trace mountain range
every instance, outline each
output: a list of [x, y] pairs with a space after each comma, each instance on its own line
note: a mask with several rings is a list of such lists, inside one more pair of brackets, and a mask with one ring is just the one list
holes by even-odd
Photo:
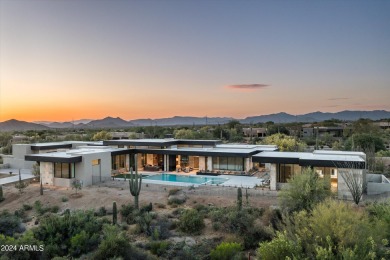
[[[127, 121], [118, 117], [108, 117], [96, 120], [84, 119], [71, 122], [50, 122], [46, 121], [32, 122], [19, 121], [14, 119], [2, 122], [0, 122], [0, 131], [14, 131], [37, 130], [45, 130], [53, 128], [75, 128], [79, 129], [120, 128], [139, 126], [164, 126], [187, 125], [211, 125], [224, 124], [235, 118], [229, 117], [193, 117], [173, 116], [175, 117], [156, 119], [139, 119]], [[334, 119], [345, 121], [354, 121], [360, 118], [368, 118], [372, 120], [390, 119], [390, 111], [379, 110], [369, 111], [349, 111], [347, 110], [334, 113], [315, 112], [299, 115], [292, 115], [284, 112], [273, 114], [249, 117], [242, 119], [235, 119], [242, 123], [247, 124], [264, 123], [270, 121], [277, 123], [306, 122], [320, 122], [325, 120]]]

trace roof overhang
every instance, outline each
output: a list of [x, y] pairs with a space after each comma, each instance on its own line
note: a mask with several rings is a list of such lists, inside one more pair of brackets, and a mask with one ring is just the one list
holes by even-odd
[[25, 158], [26, 161], [30, 161], [47, 162], [69, 163], [74, 163], [81, 162], [82, 160], [82, 156], [69, 156], [64, 157], [58, 156], [54, 156], [36, 155], [26, 155]]

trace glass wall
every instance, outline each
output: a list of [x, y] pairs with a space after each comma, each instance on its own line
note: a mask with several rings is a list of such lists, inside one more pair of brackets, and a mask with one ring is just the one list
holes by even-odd
[[287, 183], [288, 179], [290, 179], [293, 175], [298, 174], [300, 174], [302, 170], [302, 167], [296, 164], [278, 164], [277, 171], [277, 182], [282, 183]]
[[118, 170], [122, 168], [125, 168], [126, 156], [127, 155], [115, 155], [113, 156], [112, 157], [112, 161], [111, 159], [112, 165], [112, 170]]
[[75, 178], [75, 168], [74, 163], [54, 163], [54, 177], [57, 178], [65, 178], [69, 179], [71, 178]]
[[213, 166], [213, 170], [222, 170], [239, 171], [243, 171], [244, 169], [244, 158], [236, 157], [213, 157], [212, 160]]

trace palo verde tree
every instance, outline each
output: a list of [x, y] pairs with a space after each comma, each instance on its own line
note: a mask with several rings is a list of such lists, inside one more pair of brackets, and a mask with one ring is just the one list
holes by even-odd
[[129, 187], [131, 195], [134, 197], [135, 208], [138, 209], [139, 209], [139, 196], [141, 188], [142, 182], [142, 175], [139, 175], [137, 170], [137, 165], [134, 173], [132, 168], [130, 168], [130, 174]]

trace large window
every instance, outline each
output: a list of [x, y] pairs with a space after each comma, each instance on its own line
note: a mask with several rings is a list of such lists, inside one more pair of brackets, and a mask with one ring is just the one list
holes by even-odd
[[74, 178], [75, 176], [75, 170], [74, 163], [54, 163], [54, 177], [57, 178], [68, 178], [66, 179]]
[[277, 182], [282, 183], [287, 183], [288, 179], [289, 179], [295, 174], [300, 174], [302, 170], [302, 167], [296, 164], [278, 164], [277, 171]]
[[213, 169], [216, 170], [222, 170], [239, 171], [243, 171], [244, 167], [244, 158], [236, 157], [213, 157], [212, 159], [213, 165]]
[[125, 168], [126, 155], [116, 155], [112, 156], [112, 168], [113, 170], [117, 170], [123, 168]]

